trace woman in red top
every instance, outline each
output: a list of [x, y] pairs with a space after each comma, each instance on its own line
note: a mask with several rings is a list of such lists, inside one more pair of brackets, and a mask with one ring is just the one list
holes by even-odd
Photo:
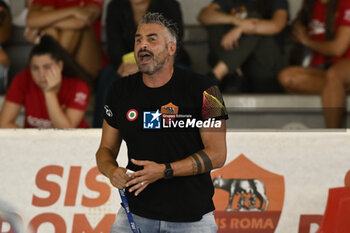
[[88, 106], [89, 94], [89, 88], [86, 82], [79, 78], [70, 78], [73, 77], [86, 77], [82, 70], [71, 59], [62, 47], [52, 38], [48, 36], [44, 36], [39, 44], [34, 47], [30, 53], [29, 68], [23, 71], [16, 76], [9, 87], [0, 115], [0, 128], [18, 128], [15, 122], [20, 112], [22, 104], [25, 109], [25, 128], [87, 128], [88, 126], [85, 120], [85, 112]]
[[332, 128], [341, 126], [343, 110], [345, 103], [345, 82], [350, 84], [350, 61], [346, 59], [350, 58], [350, 0], [305, 0], [302, 10], [293, 26], [293, 33], [297, 41], [314, 51], [310, 67], [305, 67], [295, 66], [284, 69], [279, 75], [279, 81], [287, 91], [295, 93], [301, 93], [322, 94], [322, 98], [324, 110], [324, 114], [327, 127]]

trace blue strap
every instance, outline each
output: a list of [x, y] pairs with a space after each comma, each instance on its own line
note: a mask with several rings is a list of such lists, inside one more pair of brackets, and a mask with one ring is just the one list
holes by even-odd
[[130, 227], [133, 233], [141, 233], [140, 229], [137, 226], [134, 220], [131, 212], [130, 211], [128, 202], [125, 194], [125, 190], [123, 189], [124, 190], [119, 189], [119, 193], [123, 204], [123, 206], [125, 210], [129, 221]]

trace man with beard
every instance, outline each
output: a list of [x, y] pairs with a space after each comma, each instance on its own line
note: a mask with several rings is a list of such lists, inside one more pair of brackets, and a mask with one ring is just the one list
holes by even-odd
[[[119, 189], [125, 189], [126, 195], [130, 209], [136, 224], [140, 229], [142, 233], [152, 232], [187, 232], [196, 233], [217, 232], [217, 228], [213, 214], [214, 207], [212, 199], [214, 190], [210, 175], [211, 170], [223, 166], [226, 159], [226, 130], [225, 121], [228, 117], [220, 92], [210, 79], [190, 71], [174, 67], [174, 61], [177, 40], [176, 25], [158, 13], [147, 13], [141, 20], [136, 31], [134, 51], [136, 61], [140, 72], [122, 79], [116, 80], [111, 86], [106, 101], [101, 143], [96, 155], [97, 164], [101, 172], [110, 179], [111, 184]], [[122, 207], [110, 232], [131, 232], [127, 215]], [[126, 168], [120, 167], [116, 161], [122, 140], [126, 142], [128, 153], [128, 164]], [[127, 175], [127, 169], [136, 172]], [[205, 124], [209, 121], [216, 124]]]

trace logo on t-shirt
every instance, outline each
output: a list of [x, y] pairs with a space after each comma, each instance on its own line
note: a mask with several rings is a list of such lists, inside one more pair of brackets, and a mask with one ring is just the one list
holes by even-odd
[[106, 114], [108, 117], [112, 117], [113, 115], [113, 114], [108, 105], [105, 105], [104, 108], [106, 112]]
[[171, 102], [166, 105], [163, 105], [161, 108], [162, 117], [164, 122], [162, 122], [168, 126], [170, 121], [175, 119], [177, 114], [178, 114], [179, 108], [179, 107], [175, 105]]
[[346, 10], [344, 14], [344, 20], [350, 22], [350, 10]]
[[27, 121], [30, 126], [38, 128], [52, 128], [53, 126], [51, 121], [47, 119], [40, 118], [34, 117], [29, 115], [27, 118]]
[[86, 103], [87, 98], [87, 94], [82, 92], [77, 92], [75, 96], [74, 102], [75, 102], [81, 105], [85, 105]]
[[313, 19], [309, 25], [309, 30], [310, 28], [309, 34], [312, 35], [320, 35], [325, 34], [326, 30], [325, 27], [325, 23], [320, 21], [316, 19], [314, 19], [314, 21]]
[[146, 129], [160, 129], [161, 127], [161, 114], [158, 109], [157, 111], [147, 111], [143, 112], [143, 128]]
[[138, 115], [138, 113], [136, 109], [131, 109], [127, 112], [126, 116], [129, 121], [133, 121], [137, 119]]

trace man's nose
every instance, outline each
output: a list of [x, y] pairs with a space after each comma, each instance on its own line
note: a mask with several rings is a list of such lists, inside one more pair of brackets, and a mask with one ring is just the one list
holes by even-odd
[[149, 45], [148, 41], [146, 40], [142, 40], [141, 43], [140, 47], [142, 48], [140, 49], [147, 49]]

